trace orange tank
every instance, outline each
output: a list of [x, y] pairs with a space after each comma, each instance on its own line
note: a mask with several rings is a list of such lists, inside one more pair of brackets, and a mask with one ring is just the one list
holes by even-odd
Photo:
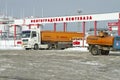
[[87, 37], [87, 42], [88, 44], [92, 44], [97, 45], [95, 44], [99, 45], [103, 45], [112, 46], [114, 41], [114, 37], [112, 36], [102, 36], [104, 37], [90, 35], [90, 36]]
[[42, 37], [42, 41], [46, 41], [55, 42], [69, 42], [73, 40], [71, 39], [76, 37], [80, 38], [84, 37], [84, 34], [83, 33], [71, 32], [62, 32], [58, 31], [60, 32], [56, 31], [58, 32], [52, 31], [42, 31], [41, 33]]

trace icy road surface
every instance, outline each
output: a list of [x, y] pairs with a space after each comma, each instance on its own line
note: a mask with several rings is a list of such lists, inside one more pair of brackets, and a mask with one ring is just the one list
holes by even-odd
[[120, 52], [111, 52], [110, 55], [106, 56], [94, 56], [92, 55], [88, 52], [75, 51], [63, 50], [37, 50], [39, 51], [31, 50], [27, 51], [23, 50], [1, 50], [0, 53], [0, 80], [120, 80]]

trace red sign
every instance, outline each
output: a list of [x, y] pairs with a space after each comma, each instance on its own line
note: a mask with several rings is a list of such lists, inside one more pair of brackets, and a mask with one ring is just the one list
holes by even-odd
[[47, 18], [43, 18], [33, 19], [32, 18], [31, 23], [40, 23], [38, 22], [43, 23], [47, 23], [60, 22], [66, 22], [75, 21], [88, 20], [92, 20], [92, 16], [69, 16], [67, 17], [59, 17]]
[[22, 44], [22, 42], [21, 41], [17, 41], [17, 44]]
[[107, 24], [109, 25], [107, 26], [118, 26], [118, 22], [111, 22]]
[[72, 46], [80, 46], [80, 40], [73, 40], [72, 44], [74, 45]]
[[72, 45], [79, 45], [81, 43], [77, 41], [76, 41], [72, 43], [74, 44]]

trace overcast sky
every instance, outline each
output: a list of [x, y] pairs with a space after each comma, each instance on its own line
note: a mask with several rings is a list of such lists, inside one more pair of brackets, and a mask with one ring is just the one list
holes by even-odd
[[23, 17], [32, 16], [37, 16], [42, 17], [43, 14], [44, 17], [53, 16], [59, 16], [70, 15], [74, 15], [78, 14], [78, 10], [81, 10], [82, 11], [81, 14], [85, 14], [102, 13], [115, 12], [119, 12], [120, 10], [120, 0], [0, 0], [0, 12], [11, 16], [11, 15], [16, 17], [20, 17], [25, 16]]
[[120, 12], [120, 0], [0, 0], [0, 13], [7, 14], [9, 16], [13, 16], [19, 18], [32, 16], [43, 17], [41, 16], [46, 17], [54, 16], [52, 17], [58, 16], [75, 15], [77, 15], [78, 14], [78, 10], [82, 11], [81, 12], [80, 14], [90, 14], [103, 13], [116, 12]]

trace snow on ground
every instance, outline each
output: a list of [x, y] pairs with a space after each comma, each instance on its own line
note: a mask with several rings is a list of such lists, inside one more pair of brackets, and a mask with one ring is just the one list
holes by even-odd
[[[24, 48], [20, 45], [22, 44], [18, 44], [16, 43], [21, 41], [19, 39], [18, 41], [16, 40], [17, 41], [11, 40], [0, 40], [0, 50], [24, 50]], [[72, 50], [79, 51], [84, 51], [82, 52], [88, 51], [86, 47], [71, 47], [73, 48], [68, 48], [64, 50], [70, 51]]]
[[11, 40], [0, 40], [0, 50], [20, 50], [24, 48], [21, 46], [21, 44], [16, 43], [21, 41], [19, 40], [15, 40], [17, 41]]
[[[0, 40], [0, 50], [24, 50], [24, 48], [20, 45], [22, 44], [18, 44], [16, 43], [21, 41], [19, 40], [15, 40], [17, 41], [11, 40]], [[64, 50], [70, 51], [72, 50], [79, 51], [84, 51], [82, 52], [88, 51], [86, 47], [71, 47], [73, 48], [68, 48]], [[16, 46], [15, 47], [15, 45], [16, 45]]]
[[[11, 46], [0, 46], [0, 50], [23, 50], [25, 49], [20, 46], [15, 46], [17, 47]], [[72, 48], [68, 48], [64, 50], [66, 51], [79, 51], [88, 52], [87, 48], [81, 47], [74, 47]]]
[[86, 47], [71, 47], [73, 48], [68, 48], [64, 50], [73, 51], [71, 50], [75, 51], [79, 51], [88, 52], [88, 51]]

